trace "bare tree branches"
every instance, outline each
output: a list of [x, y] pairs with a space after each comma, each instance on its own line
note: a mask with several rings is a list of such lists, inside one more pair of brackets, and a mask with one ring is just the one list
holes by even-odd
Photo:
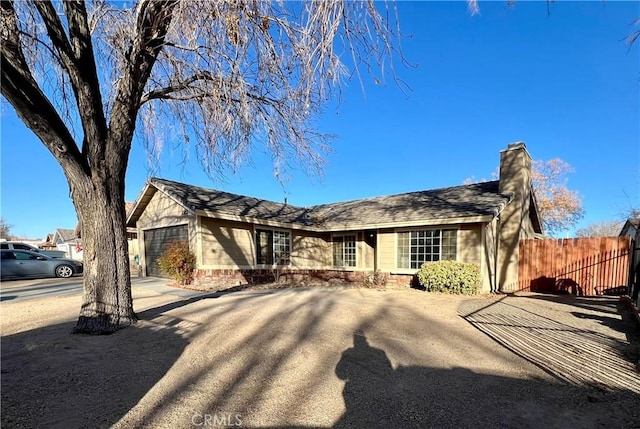
[[43, 142], [64, 168], [69, 168], [72, 174], [80, 174], [87, 166], [82, 164], [80, 154], [74, 140], [57, 111], [42, 91], [33, 77], [23, 52], [16, 14], [12, 2], [1, 2], [1, 38], [0, 49], [2, 65], [2, 95], [16, 107], [16, 113], [25, 123]]
[[204, 160], [205, 167], [213, 177], [228, 168], [234, 169], [250, 155], [255, 144], [262, 144], [274, 156], [275, 175], [281, 175], [290, 162], [301, 162], [311, 171], [319, 171], [331, 137], [314, 131], [313, 124], [327, 101], [340, 95], [340, 84], [354, 74], [362, 80], [361, 69], [381, 82], [387, 72], [396, 80], [391, 57], [403, 58], [399, 46], [399, 33], [395, 11], [384, 3], [340, 1], [293, 3], [274, 1], [251, 2], [194, 0], [186, 2], [143, 0], [132, 6], [98, 0], [87, 3], [75, 0], [57, 5], [48, 1], [20, 3], [20, 26], [27, 63], [42, 75], [41, 88], [51, 98], [71, 136], [78, 118], [82, 126], [82, 154], [90, 165], [96, 166], [108, 151], [129, 151], [134, 128], [153, 150], [161, 150], [164, 144], [191, 143]]

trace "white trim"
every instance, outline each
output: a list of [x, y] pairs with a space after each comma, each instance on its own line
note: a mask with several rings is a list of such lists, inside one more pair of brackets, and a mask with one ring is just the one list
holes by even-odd
[[[415, 275], [415, 271], [420, 268], [402, 268], [398, 266], [398, 237], [400, 233], [409, 233], [409, 239], [411, 239], [410, 234], [411, 232], [426, 231], [433, 231], [437, 230], [440, 231], [440, 239], [438, 261], [444, 260], [442, 257], [442, 231], [456, 231], [456, 250], [455, 261], [458, 261], [459, 251], [459, 234], [460, 228], [458, 224], [458, 227], [452, 227], [448, 228], [438, 227], [412, 228], [396, 228], [393, 233], [394, 235], [394, 268], [401, 271], [405, 270], [409, 271], [410, 269]], [[409, 249], [409, 258], [411, 258], [411, 252]], [[411, 265], [411, 259], [409, 259], [409, 265]], [[411, 247], [410, 243], [408, 247]]]
[[[258, 269], [267, 269], [281, 267], [289, 267], [292, 265], [293, 245], [293, 235], [291, 230], [286, 228], [262, 228], [258, 225], [254, 225], [253, 246], [255, 252], [254, 265]], [[262, 231], [287, 233], [289, 240], [289, 263], [286, 265], [279, 265], [275, 263], [275, 255], [274, 248], [271, 249], [274, 262], [272, 265], [264, 264], [257, 264], [257, 256], [258, 252], [257, 245], [257, 232], [258, 230]], [[275, 246], [275, 239], [272, 245]]]
[[[331, 233], [330, 237], [331, 243], [331, 265], [334, 269], [342, 271], [343, 270], [352, 271], [353, 269], [358, 267], [359, 256], [358, 245], [359, 242], [358, 237], [358, 232], [348, 233]], [[353, 238], [355, 253], [355, 265], [351, 266], [347, 265], [337, 266], [335, 265], [334, 244], [334, 237], [342, 237], [343, 239], [346, 237], [351, 237]], [[345, 252], [344, 243], [344, 239], [342, 243], [343, 245], [343, 253], [342, 257], [344, 262], [344, 250]]]
[[142, 191], [136, 199], [133, 207], [126, 219], [125, 225], [129, 225], [137, 210], [139, 206], [143, 205], [142, 209], [140, 213], [137, 217], [135, 223], [136, 225], [146, 208], [153, 198], [155, 191], [150, 195], [146, 199], [145, 197], [149, 191], [152, 186], [156, 191], [159, 191], [188, 212], [188, 214], [192, 216], [196, 214], [196, 212], [168, 193], [154, 184], [150, 181], [147, 181]]

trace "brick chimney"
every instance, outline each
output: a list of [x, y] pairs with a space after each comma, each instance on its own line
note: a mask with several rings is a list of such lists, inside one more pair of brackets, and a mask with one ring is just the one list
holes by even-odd
[[500, 152], [500, 162], [499, 193], [511, 195], [511, 201], [500, 214], [499, 219], [498, 274], [498, 289], [503, 292], [511, 292], [517, 290], [518, 284], [519, 242], [521, 238], [530, 238], [534, 233], [529, 211], [531, 199], [531, 170], [532, 160], [527, 150], [524, 142], [510, 143], [506, 149]]

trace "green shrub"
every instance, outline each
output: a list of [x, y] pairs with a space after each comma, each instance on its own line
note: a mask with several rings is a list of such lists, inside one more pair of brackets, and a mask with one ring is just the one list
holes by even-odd
[[451, 293], [456, 294], [473, 294], [478, 293], [481, 279], [479, 265], [474, 263], [468, 263], [453, 261], [424, 262], [417, 274], [419, 282], [427, 291]]
[[165, 244], [163, 252], [158, 261], [159, 268], [171, 278], [182, 285], [186, 285], [190, 284], [193, 278], [193, 272], [196, 267], [196, 258], [193, 252], [190, 252], [188, 241], [173, 241]]

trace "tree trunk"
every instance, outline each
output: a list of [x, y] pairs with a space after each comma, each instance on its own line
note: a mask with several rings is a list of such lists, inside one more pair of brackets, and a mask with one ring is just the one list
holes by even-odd
[[87, 178], [83, 186], [72, 186], [73, 199], [80, 222], [84, 258], [84, 291], [83, 302], [77, 324], [74, 329], [73, 333], [109, 334], [135, 323], [136, 317], [133, 309], [127, 239], [124, 194], [124, 173], [121, 178]]

